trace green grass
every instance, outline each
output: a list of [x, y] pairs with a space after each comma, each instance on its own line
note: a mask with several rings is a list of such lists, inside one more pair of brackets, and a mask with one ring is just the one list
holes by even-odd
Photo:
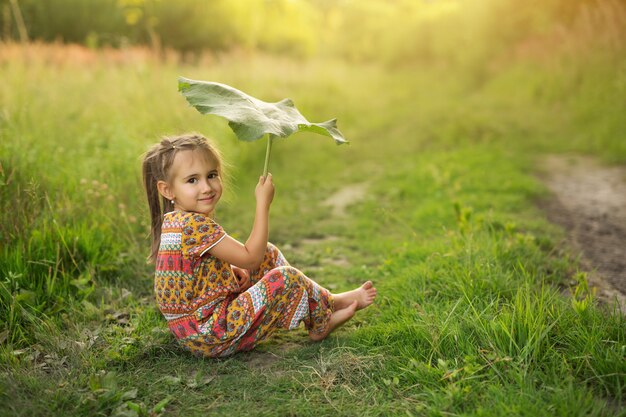
[[[536, 160], [546, 153], [584, 152], [611, 162], [626, 162], [624, 130], [624, 67], [603, 64], [545, 69], [511, 65], [480, 83], [458, 71], [398, 70], [320, 61], [301, 63], [259, 57], [250, 61], [230, 57], [205, 68], [146, 62], [135, 65], [52, 63], [18, 58], [2, 63], [0, 93], [0, 208], [3, 214], [0, 229], [0, 415], [332, 415], [623, 415], [626, 386], [626, 322], [618, 313], [593, 301], [575, 261], [560, 243], [564, 232], [549, 224], [533, 202], [547, 193], [534, 174]], [[303, 330], [279, 335], [255, 351], [220, 360], [192, 358], [177, 347], [152, 299], [151, 266], [146, 264], [148, 218], [140, 183], [140, 154], [162, 134], [197, 130], [214, 138], [232, 166], [226, 199], [217, 218], [232, 235], [246, 238], [254, 208], [253, 186], [263, 166], [264, 143], [238, 143], [221, 119], [197, 115], [176, 91], [177, 75], [226, 82], [267, 101], [291, 97], [303, 113], [318, 121], [335, 115], [351, 146], [337, 148], [324, 138], [303, 134], [275, 144], [271, 167], [278, 190], [272, 210], [271, 238], [294, 265], [334, 291], [343, 291], [371, 278], [380, 290], [378, 302], [321, 344], [310, 344]], [[367, 183], [367, 194], [349, 207], [347, 216], [335, 217], [323, 201], [346, 185]], [[303, 238], [336, 237], [304, 245]], [[564, 295], [569, 287], [577, 297]]]

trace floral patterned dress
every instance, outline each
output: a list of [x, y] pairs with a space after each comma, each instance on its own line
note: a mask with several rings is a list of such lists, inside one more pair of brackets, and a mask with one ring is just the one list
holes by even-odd
[[222, 227], [206, 216], [192, 212], [174, 211], [164, 215], [160, 246], [156, 262], [155, 285], [156, 299], [160, 310], [168, 321], [169, 328], [184, 348], [198, 355], [213, 357], [227, 356], [238, 351], [251, 350], [278, 328], [296, 329], [302, 321], [308, 330], [315, 333], [323, 333], [327, 328], [334, 307], [331, 293], [308, 278], [300, 271], [290, 266], [280, 251], [273, 245], [269, 243], [262, 263], [258, 269], [250, 272], [252, 286], [242, 292], [238, 292], [237, 280], [230, 265], [210, 255], [208, 251], [226, 236]]

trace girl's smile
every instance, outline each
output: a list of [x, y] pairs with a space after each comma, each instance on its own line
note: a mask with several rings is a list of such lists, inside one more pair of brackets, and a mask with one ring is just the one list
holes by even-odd
[[163, 187], [163, 195], [167, 198], [174, 201], [174, 209], [200, 213], [211, 216], [222, 193], [222, 185], [217, 162], [200, 149], [192, 150], [179, 151], [175, 157], [170, 171], [172, 176]]

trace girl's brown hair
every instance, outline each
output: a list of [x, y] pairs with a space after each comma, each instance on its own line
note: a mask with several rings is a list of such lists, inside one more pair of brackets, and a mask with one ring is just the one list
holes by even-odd
[[201, 150], [216, 162], [219, 175], [222, 176], [223, 162], [220, 152], [204, 137], [196, 132], [173, 137], [162, 137], [161, 141], [150, 148], [144, 156], [142, 165], [143, 181], [149, 207], [151, 219], [151, 253], [148, 260], [155, 261], [159, 249], [161, 234], [161, 228], [164, 214], [174, 209], [173, 203], [159, 194], [157, 187], [158, 181], [169, 181], [169, 172], [177, 152], [188, 150]]

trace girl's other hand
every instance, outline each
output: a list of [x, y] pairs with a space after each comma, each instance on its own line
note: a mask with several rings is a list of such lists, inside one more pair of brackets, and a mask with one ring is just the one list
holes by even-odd
[[240, 293], [246, 290], [250, 287], [250, 271], [246, 270], [233, 265], [231, 265], [234, 274], [238, 284], [238, 289]]
[[265, 177], [261, 176], [255, 190], [255, 194], [257, 202], [257, 204], [260, 204], [268, 209], [273, 199], [275, 188], [272, 179], [272, 174], [270, 173]]

